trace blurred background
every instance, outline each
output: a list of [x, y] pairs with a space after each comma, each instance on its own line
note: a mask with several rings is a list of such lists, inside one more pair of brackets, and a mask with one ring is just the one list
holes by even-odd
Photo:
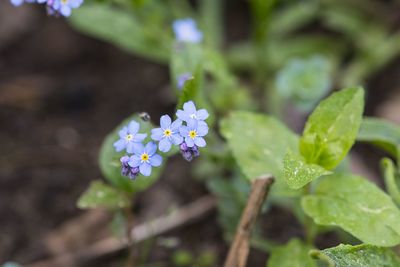
[[[91, 180], [102, 178], [97, 162], [99, 149], [105, 136], [125, 118], [134, 112], [147, 111], [153, 119], [174, 111], [176, 100], [172, 87], [168, 66], [129, 52], [112, 43], [85, 34], [71, 26], [66, 19], [49, 17], [42, 6], [25, 4], [17, 9], [6, 0], [0, 0], [0, 147], [2, 152], [0, 156], [0, 264], [10, 260], [24, 264], [30, 264], [69, 251], [74, 251], [109, 235], [112, 231], [108, 225], [111, 219], [105, 211], [81, 211], [74, 204]], [[327, 1], [330, 9], [323, 10], [310, 6], [315, 1], [285, 1], [273, 11], [277, 18], [283, 9], [293, 6], [299, 7], [291, 18], [297, 26], [283, 20], [272, 23], [272, 38], [267, 41], [281, 40], [298, 47], [305, 46], [306, 50], [282, 47], [277, 43], [268, 44], [272, 64], [268, 72], [271, 84], [288, 61], [287, 57], [278, 55], [280, 50], [288, 49], [290, 56], [324, 55], [334, 67], [334, 74], [330, 76], [331, 88], [352, 84], [363, 84], [367, 90], [366, 114], [382, 117], [400, 125], [400, 38], [397, 33], [400, 26], [400, 1], [365, 1], [351, 0], [334, 3]], [[203, 257], [205, 264], [200, 266], [218, 266], [228, 249], [215, 211], [211, 212], [193, 224], [168, 233], [160, 238], [148, 240], [137, 250], [143, 262], [153, 262], [155, 266], [177, 266], [188, 257]], [[148, 190], [139, 194], [135, 202], [135, 211], [140, 222], [164, 213], [170, 208], [188, 203], [208, 193], [209, 189], [199, 179], [191, 179], [190, 166], [175, 156], [170, 161], [160, 180]], [[248, 85], [250, 78], [247, 70], [254, 67], [251, 58], [246, 57], [246, 45], [240, 44], [253, 36], [249, 26], [253, 23], [249, 1], [225, 1], [223, 23], [225, 30], [222, 47], [229, 47], [230, 68], [238, 75], [241, 84]], [[371, 146], [357, 145], [352, 162], [354, 168], [372, 179], [378, 180], [379, 169], [378, 160], [383, 154]], [[292, 214], [285, 211], [272, 209], [275, 222], [264, 223], [263, 229], [270, 237], [284, 240], [300, 232]], [[284, 119], [295, 129], [301, 130], [307, 110], [301, 102], [299, 112], [290, 105], [286, 108]], [[266, 254], [254, 249], [251, 253], [249, 266], [264, 266]], [[119, 255], [94, 263], [89, 266], [122, 266]], [[325, 245], [334, 244], [338, 240], [329, 236], [319, 242]], [[311, 38], [303, 41], [298, 38], [306, 35]], [[190, 3], [196, 9], [197, 0]], [[281, 34], [294, 39], [282, 39]], [[304, 19], [297, 22], [299, 16]]]

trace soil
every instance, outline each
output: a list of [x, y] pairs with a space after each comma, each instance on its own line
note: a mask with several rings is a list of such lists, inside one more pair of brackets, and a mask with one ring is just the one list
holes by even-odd
[[[0, 145], [2, 152], [0, 157], [0, 263], [10, 260], [26, 264], [47, 257], [49, 253], [43, 238], [66, 222], [84, 213], [75, 207], [75, 202], [91, 181], [102, 178], [97, 163], [98, 150], [103, 139], [122, 119], [135, 112], [146, 111], [154, 118], [166, 113], [173, 113], [174, 98], [169, 87], [169, 77], [167, 68], [129, 54], [111, 45], [80, 34], [73, 30], [65, 20], [47, 17], [42, 8], [26, 5], [20, 8], [13, 8], [7, 0], [0, 0]], [[177, 157], [172, 159], [164, 175], [154, 187], [138, 196], [137, 213], [143, 218], [156, 214], [163, 214], [171, 204], [178, 205], [190, 202], [206, 193], [204, 185], [188, 176], [190, 165]], [[190, 227], [170, 233], [164, 238], [174, 237], [180, 240], [180, 246], [196, 253], [207, 250], [215, 251], [221, 262], [227, 250], [215, 212]], [[389, 84], [379, 82], [385, 74], [381, 73], [370, 82], [374, 87], [372, 95], [378, 94], [379, 98], [370, 98], [367, 109], [369, 114], [374, 114], [374, 107], [387, 98]], [[169, 259], [172, 250], [153, 243], [153, 251], [147, 256], [155, 261]], [[288, 233], [281, 229], [282, 223], [274, 221], [274, 226], [266, 225], [267, 232], [279, 239], [287, 238]], [[249, 266], [264, 266], [267, 255], [252, 250]], [[290, 224], [293, 218], [284, 211], [274, 210], [277, 220]], [[121, 266], [116, 257], [92, 266]], [[242, 28], [231, 33], [229, 39], [237, 39], [247, 34]], [[398, 82], [399, 65], [398, 61], [393, 63], [398, 68], [389, 78]], [[289, 232], [301, 236], [295, 224]], [[372, 149], [371, 158], [377, 152]]]

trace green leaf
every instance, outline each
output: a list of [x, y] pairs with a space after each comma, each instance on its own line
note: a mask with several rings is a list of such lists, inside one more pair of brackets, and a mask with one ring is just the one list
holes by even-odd
[[129, 206], [129, 200], [126, 195], [122, 192], [117, 190], [101, 181], [93, 181], [90, 185], [88, 189], [82, 194], [77, 203], [77, 206], [82, 209], [93, 208], [121, 209]]
[[221, 131], [223, 136], [227, 139], [228, 145], [242, 171], [248, 180], [252, 180], [264, 174], [271, 174], [277, 179], [272, 189], [275, 194], [289, 195], [295, 195], [299, 193], [289, 189], [283, 179], [283, 159], [287, 150], [297, 151], [298, 137], [284, 125], [274, 118], [261, 114], [241, 111], [231, 112], [230, 116], [222, 120], [221, 125]]
[[199, 77], [193, 77], [187, 80], [186, 80], [182, 89], [181, 95], [180, 95], [178, 104], [177, 105], [177, 109], [181, 109], [182, 108], [184, 103], [191, 100], [195, 101], [195, 100], [197, 97], [199, 89]]
[[381, 160], [381, 166], [384, 172], [384, 174], [385, 184], [388, 192], [391, 196], [396, 204], [400, 207], [400, 199], [399, 178], [395, 166], [391, 159], [385, 158]]
[[154, 183], [159, 177], [165, 164], [165, 158], [162, 165], [159, 167], [152, 168], [152, 172], [151, 176], [147, 177], [140, 175], [133, 181], [121, 174], [121, 167], [120, 158], [126, 153], [122, 152], [116, 152], [113, 146], [113, 143], [120, 139], [118, 133], [120, 129], [128, 124], [132, 120], [134, 120], [140, 124], [140, 133], [147, 133], [147, 137], [144, 141], [144, 143], [150, 142], [151, 130], [154, 126], [150, 122], [142, 120], [138, 115], [135, 114], [126, 119], [107, 136], [106, 137], [101, 147], [99, 155], [99, 165], [103, 175], [109, 182], [119, 189], [132, 194], [146, 189]]
[[300, 151], [307, 163], [313, 163], [321, 166], [328, 170], [334, 169], [346, 155], [354, 143], [362, 120], [362, 116], [364, 105], [364, 90], [361, 88], [350, 88], [339, 91], [333, 94], [329, 97], [321, 102], [310, 116], [307, 122], [300, 141]]
[[267, 267], [317, 267], [316, 263], [309, 257], [308, 252], [313, 248], [296, 239], [292, 239], [289, 243], [273, 250], [268, 262]]
[[339, 246], [331, 248], [326, 249], [321, 251], [315, 250], [310, 252], [310, 256], [316, 259], [324, 261], [329, 264], [330, 267], [395, 267], [400, 266], [400, 259], [391, 249], [387, 248], [378, 247], [370, 245], [364, 244], [355, 246], [340, 244]]
[[169, 58], [170, 50], [170, 45], [172, 41], [163, 29], [152, 27], [153, 29], [149, 29], [152, 25], [145, 25], [130, 12], [100, 3], [91, 3], [84, 5], [78, 9], [74, 10], [69, 20], [75, 28], [87, 34], [114, 44], [128, 51], [145, 56], [157, 61], [164, 61]]
[[314, 219], [315, 223], [322, 225], [329, 225], [338, 226], [350, 233], [365, 243], [380, 246], [393, 246], [400, 243], [400, 212], [390, 197], [375, 185], [364, 178], [347, 174], [334, 174], [323, 179], [318, 185], [316, 190], [315, 195], [309, 195], [302, 198], [302, 205], [303, 209], [307, 215]]
[[382, 148], [397, 158], [398, 152], [398, 147], [400, 147], [400, 127], [390, 122], [380, 119], [368, 117], [363, 119], [360, 130], [356, 140], [361, 141], [370, 142]]
[[323, 175], [327, 175], [333, 173], [326, 170], [320, 166], [315, 164], [310, 164], [306, 163], [302, 157], [294, 155], [292, 151], [288, 151], [284, 158], [284, 176], [286, 181], [290, 188], [295, 189], [299, 189], [313, 180]]

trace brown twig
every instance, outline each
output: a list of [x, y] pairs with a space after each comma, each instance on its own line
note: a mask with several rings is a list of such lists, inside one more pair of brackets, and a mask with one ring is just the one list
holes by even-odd
[[[162, 216], [149, 222], [146, 222], [133, 228], [131, 233], [133, 243], [137, 243], [164, 233], [177, 228], [201, 218], [205, 214], [214, 209], [216, 205], [216, 199], [212, 196], [205, 196], [167, 215]], [[51, 259], [38, 262], [23, 266], [30, 267], [69, 267], [73, 266], [76, 267], [81, 266], [91, 260], [110, 254], [117, 252], [127, 247], [128, 242], [119, 240], [113, 237], [110, 237], [99, 241], [85, 249], [72, 253], [66, 253]]]
[[274, 180], [273, 176], [262, 176], [254, 180], [252, 184], [252, 188], [250, 194], [247, 204], [242, 214], [242, 216], [238, 226], [236, 232], [234, 239], [225, 262], [224, 267], [245, 267], [249, 251], [249, 242], [251, 231], [259, 214], [261, 208], [263, 203], [267, 196], [270, 187]]

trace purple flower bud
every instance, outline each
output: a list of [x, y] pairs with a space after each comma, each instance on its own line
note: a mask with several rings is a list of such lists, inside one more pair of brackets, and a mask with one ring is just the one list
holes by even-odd
[[195, 145], [192, 147], [188, 147], [186, 143], [184, 141], [180, 146], [180, 150], [182, 155], [184, 159], [190, 162], [194, 158], [199, 156], [200, 154], [198, 147]]
[[137, 167], [131, 167], [128, 163], [130, 159], [130, 157], [126, 155], [120, 158], [121, 166], [121, 174], [124, 176], [126, 176], [133, 180], [138, 176], [139, 172], [139, 168]]

